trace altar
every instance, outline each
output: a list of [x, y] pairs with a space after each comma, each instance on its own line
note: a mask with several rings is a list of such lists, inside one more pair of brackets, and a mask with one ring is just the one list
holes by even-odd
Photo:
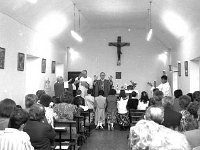
[[131, 84], [131, 85], [124, 84], [124, 86], [120, 86], [122, 87], [120, 89], [117, 83], [116, 85], [116, 89], [115, 87], [116, 93], [118, 96], [120, 94], [120, 90], [125, 90], [126, 95], [128, 95], [134, 91], [137, 93], [137, 97], [139, 95], [139, 91], [135, 89], [137, 84], [138, 83], [131, 81], [133, 80], [130, 80]]
[[[132, 93], [134, 91], [138, 94], [139, 94], [139, 91], [138, 90], [125, 90], [125, 93], [128, 94]], [[120, 94], [120, 90], [116, 90], [116, 94], [119, 95]]]

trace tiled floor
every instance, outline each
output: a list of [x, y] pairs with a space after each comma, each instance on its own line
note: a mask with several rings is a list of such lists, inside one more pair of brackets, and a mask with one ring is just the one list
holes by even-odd
[[105, 129], [106, 130], [100, 131], [102, 130], [93, 130], [90, 136], [86, 141], [86, 143], [85, 143], [81, 146], [81, 150], [129, 150], [128, 145], [127, 136], [129, 132], [130, 131], [118, 131], [120, 130], [109, 131]]

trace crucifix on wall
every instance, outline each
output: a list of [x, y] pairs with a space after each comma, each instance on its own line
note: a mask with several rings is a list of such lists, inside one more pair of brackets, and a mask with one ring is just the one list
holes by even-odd
[[121, 64], [121, 56], [122, 52], [121, 51], [121, 47], [126, 46], [130, 46], [130, 43], [121, 42], [121, 36], [118, 36], [117, 38], [117, 42], [109, 42], [109, 46], [113, 46], [117, 47], [117, 58], [118, 56], [117, 65], [120, 66]]

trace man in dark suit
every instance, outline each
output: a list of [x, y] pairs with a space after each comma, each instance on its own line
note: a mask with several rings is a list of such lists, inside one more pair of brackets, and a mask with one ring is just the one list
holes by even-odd
[[94, 96], [97, 97], [100, 90], [103, 90], [104, 92], [104, 96], [107, 97], [110, 90], [113, 84], [112, 80], [112, 76], [109, 77], [109, 80], [105, 79], [105, 75], [106, 76], [104, 72], [101, 72], [100, 74], [100, 78], [101, 79], [97, 80], [97, 76], [95, 74], [94, 84], [93, 82], [94, 86]]
[[64, 84], [63, 79], [60, 75], [58, 78], [57, 76], [57, 81], [54, 85], [54, 89], [56, 98], [62, 98], [64, 95]]
[[162, 124], [163, 125], [166, 127], [174, 129], [177, 129], [179, 127], [182, 116], [181, 113], [174, 111], [173, 108], [174, 99], [171, 97], [167, 96], [162, 99], [162, 104], [164, 108], [164, 120]]

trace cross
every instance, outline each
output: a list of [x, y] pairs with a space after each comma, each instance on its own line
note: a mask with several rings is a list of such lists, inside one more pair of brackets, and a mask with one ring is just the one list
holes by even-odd
[[118, 66], [122, 63], [120, 62], [121, 60], [121, 56], [122, 52], [121, 51], [121, 47], [126, 46], [130, 46], [130, 43], [121, 42], [121, 36], [118, 36], [117, 38], [117, 42], [109, 42], [109, 46], [113, 46], [117, 47], [117, 53], [118, 59], [117, 64]]

